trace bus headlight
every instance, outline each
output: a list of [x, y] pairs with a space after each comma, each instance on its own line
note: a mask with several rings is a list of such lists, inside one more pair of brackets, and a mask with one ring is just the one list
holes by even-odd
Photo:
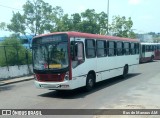
[[64, 79], [67, 80], [69, 80], [69, 72], [66, 72], [65, 77]]

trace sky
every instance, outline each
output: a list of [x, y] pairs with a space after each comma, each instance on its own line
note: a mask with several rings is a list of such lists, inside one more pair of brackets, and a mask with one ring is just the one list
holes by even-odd
[[[160, 1], [158, 0], [109, 0], [109, 23], [113, 22], [112, 21], [112, 17], [116, 15], [128, 17], [132, 17], [131, 18], [133, 22], [133, 27], [131, 28], [135, 31], [133, 32], [139, 33], [156, 32], [156, 33], [160, 32], [160, 13], [159, 15], [160, 8], [159, 10]], [[86, 10], [87, 9], [95, 9], [96, 13], [105, 12], [107, 13], [107, 0], [43, 0], [53, 6], [61, 6], [64, 11], [64, 13], [72, 14], [75, 13], [80, 13]], [[2, 0], [0, 2], [0, 12], [1, 16], [0, 18], [0, 22], [3, 22], [10, 23], [11, 17], [12, 19], [13, 11], [23, 13], [22, 9], [23, 3], [24, 5], [27, 0], [6, 0], [2, 1]], [[0, 37], [9, 35], [9, 33], [4, 31], [0, 31]], [[11, 8], [15, 8], [16, 9], [11, 9]]]

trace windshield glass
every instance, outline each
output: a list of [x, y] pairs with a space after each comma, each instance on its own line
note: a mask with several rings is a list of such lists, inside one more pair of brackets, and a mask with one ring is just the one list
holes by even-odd
[[62, 69], [68, 67], [68, 50], [67, 45], [68, 45], [67, 41], [67, 37], [64, 35], [58, 35], [54, 36], [51, 36], [43, 37], [35, 39], [34, 38], [33, 45], [33, 57], [34, 69], [40, 70], [49, 69]]

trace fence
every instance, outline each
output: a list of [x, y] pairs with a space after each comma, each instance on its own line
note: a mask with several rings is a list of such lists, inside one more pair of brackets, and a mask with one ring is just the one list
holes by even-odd
[[20, 70], [20, 65], [27, 65], [29, 70], [29, 66], [32, 62], [32, 56], [31, 52], [32, 53], [31, 49], [26, 48], [22, 46], [6, 45], [4, 46], [0, 46], [0, 67], [7, 67], [8, 72], [10, 68], [8, 67], [17, 65]]

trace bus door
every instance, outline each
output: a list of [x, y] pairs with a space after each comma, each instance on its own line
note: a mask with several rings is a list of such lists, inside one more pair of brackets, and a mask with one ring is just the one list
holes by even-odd
[[70, 47], [71, 57], [72, 73], [73, 77], [76, 76], [85, 75], [85, 70], [83, 66], [81, 65], [83, 64], [85, 60], [84, 55], [84, 45], [83, 40], [82, 40], [79, 38], [71, 38]]

